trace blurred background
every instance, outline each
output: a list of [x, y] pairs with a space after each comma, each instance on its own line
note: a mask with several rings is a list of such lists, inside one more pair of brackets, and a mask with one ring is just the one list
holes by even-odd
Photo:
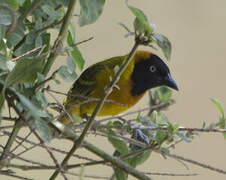
[[[143, 10], [148, 17], [151, 23], [155, 23], [157, 27], [156, 31], [165, 35], [170, 39], [173, 47], [171, 60], [168, 64], [171, 70], [173, 76], [177, 82], [180, 90], [179, 92], [174, 91], [173, 93], [176, 103], [165, 112], [171, 122], [178, 123], [182, 126], [187, 127], [201, 127], [204, 120], [207, 124], [218, 121], [220, 113], [213, 103], [210, 101], [210, 97], [217, 98], [226, 109], [226, 98], [225, 94], [226, 90], [225, 76], [226, 58], [226, 0], [214, 0], [138, 0], [140, 1], [129, 0], [130, 4]], [[82, 28], [76, 25], [77, 36], [77, 41], [81, 41], [93, 36], [94, 39], [79, 46], [80, 49], [86, 61], [85, 68], [92, 64], [110, 57], [119, 55], [123, 55], [129, 52], [133, 44], [133, 38], [124, 38], [126, 31], [118, 25], [120, 21], [132, 29], [132, 25], [134, 17], [128, 9], [123, 0], [106, 1], [103, 13], [96, 23]], [[176, 146], [172, 153], [176, 154], [214, 166], [222, 169], [226, 169], [226, 162], [225, 158], [226, 146], [226, 142], [221, 134], [213, 133], [202, 133], [190, 143], [182, 143]], [[226, 179], [226, 176], [189, 164], [188, 169], [179, 162], [173, 159], [165, 159], [158, 154], [153, 153], [151, 157], [143, 166], [139, 166], [137, 169], [148, 172], [171, 173], [198, 173], [198, 176], [186, 177], [153, 176], [154, 179], [173, 180], [177, 180], [181, 179], [188, 180], [198, 180], [202, 179], [209, 180], [215, 179], [220, 180]], [[102, 166], [85, 168], [85, 174], [93, 174], [101, 176], [109, 176], [112, 172], [111, 168], [106, 168]], [[97, 137], [88, 137], [87, 140], [95, 144], [112, 153], [113, 149], [105, 139]], [[68, 151], [72, 144], [63, 140], [53, 140], [50, 145], [64, 149]], [[50, 175], [50, 171], [34, 171], [34, 175], [35, 179], [47, 179]], [[63, 92], [67, 92], [70, 86], [69, 82], [59, 86], [53, 84], [51, 87]], [[42, 161], [49, 156], [46, 152], [37, 150], [36, 156], [33, 158]], [[129, 111], [147, 106], [148, 102], [148, 95], [142, 101]], [[66, 63], [65, 57], [59, 57], [54, 66], [57, 68], [61, 65]], [[159, 50], [154, 52], [163, 58], [163, 53]], [[79, 8], [77, 3], [75, 14], [79, 14]], [[152, 49], [144, 47], [140, 47], [140, 49], [147, 49], [152, 51]], [[78, 19], [75, 17], [73, 20], [76, 24]], [[64, 159], [61, 154], [58, 160]], [[63, 101], [63, 96], [58, 98]], [[77, 151], [81, 153], [88, 153], [86, 152]], [[128, 179], [134, 179], [132, 176]], [[30, 155], [34, 155], [34, 151]], [[73, 159], [69, 162], [73, 163]], [[22, 174], [26, 174], [25, 170]], [[59, 175], [58, 179], [62, 179]], [[93, 178], [85, 178], [89, 180]]]

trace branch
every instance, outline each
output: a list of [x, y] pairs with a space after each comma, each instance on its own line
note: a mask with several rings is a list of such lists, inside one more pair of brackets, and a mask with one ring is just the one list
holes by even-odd
[[57, 21], [57, 20], [50, 24], [46, 26], [41, 29], [37, 30], [36, 33], [39, 34], [51, 28], [53, 28], [58, 25], [62, 23], [64, 20], [64, 16], [63, 18]]
[[149, 175], [164, 176], [195, 176], [199, 175], [195, 173], [188, 174], [184, 174], [172, 173], [165, 173], [151, 172], [144, 172], [144, 173]]
[[[67, 163], [68, 161], [71, 157], [74, 152], [79, 148], [83, 141], [85, 137], [96, 116], [100, 111], [104, 103], [104, 102], [108, 96], [112, 91], [113, 88], [120, 78], [121, 75], [124, 71], [131, 61], [133, 56], [134, 55], [139, 44], [140, 43], [136, 42], [135, 43], [132, 49], [127, 57], [125, 61], [120, 68], [113, 79], [109, 84], [106, 89], [102, 97], [99, 102], [96, 106], [90, 118], [86, 124], [80, 136], [75, 142], [69, 153], [67, 155], [62, 162], [61, 165], [63, 168]], [[57, 171], [56, 170], [50, 179], [53, 180], [55, 179], [59, 172]]]
[[[60, 171], [62, 175], [64, 178], [65, 179], [67, 180], [66, 176], [64, 174], [62, 170], [61, 172], [61, 167], [58, 163], [54, 155], [53, 154], [45, 144], [45, 143], [35, 130], [33, 129], [23, 116], [23, 115], [18, 108], [13, 102], [10, 102], [11, 107], [14, 109], [17, 114], [29, 128], [37, 138], [40, 142], [41, 143], [43, 144], [46, 150], [49, 154], [53, 161], [56, 165]], [[15, 135], [14, 140], [16, 136], [17, 135]], [[7, 95], [6, 97], [8, 98]]]
[[0, 174], [12, 177], [19, 179], [26, 180], [34, 180], [32, 179], [20, 176], [13, 174], [15, 172], [11, 172], [10, 170], [0, 170]]
[[22, 55], [12, 59], [13, 62], [15, 62], [24, 57], [31, 54], [32, 53], [40, 49], [42, 49], [47, 45], [42, 45], [44, 46], [40, 46], [29, 51], [23, 54]]
[[[150, 178], [137, 170], [131, 167], [120, 159], [112, 156], [106, 153], [97, 147], [85, 141], [83, 141], [83, 147], [87, 149], [89, 151], [95, 154], [103, 159], [107, 162], [109, 162], [113, 165], [118, 167], [122, 169], [129, 174], [142, 180], [150, 180]], [[63, 124], [58, 121], [53, 121], [51, 122], [53, 127], [54, 128], [59, 131], [63, 134], [69, 139], [73, 141], [78, 138], [77, 137], [76, 134], [69, 128], [67, 127]]]
[[62, 42], [66, 36], [71, 17], [72, 17], [73, 11], [75, 7], [76, 0], [71, 0], [68, 6], [68, 9], [66, 14], [64, 20], [57, 38], [54, 43], [54, 45], [51, 53], [48, 58], [44, 68], [43, 70], [43, 74], [46, 76], [48, 73], [57, 56], [59, 55], [59, 49], [61, 49], [62, 43]]
[[[197, 132], [201, 132], [214, 133], [218, 132], [216, 133], [226, 133], [226, 129], [210, 128], [190, 128], [184, 127], [180, 127], [179, 126], [178, 131], [182, 131]], [[157, 127], [147, 126], [142, 125], [138, 124], [134, 124], [131, 128], [135, 128], [133, 129], [137, 128], [143, 130], [149, 130], [153, 131], [162, 130], [168, 130], [168, 126]]]
[[[27, 149], [27, 150], [30, 149], [31, 149], [37, 146], [42, 147], [44, 147], [43, 144], [39, 143], [38, 144], [27, 139], [26, 139], [23, 137], [17, 135], [17, 139], [18, 139], [32, 145], [32, 146]], [[79, 159], [90, 161], [94, 162], [95, 160], [97, 163], [97, 160], [81, 156], [81, 155], [74, 154], [73, 157], [75, 157]], [[60, 149], [56, 149], [58, 148], [48, 146], [49, 149], [56, 152], [64, 154], [66, 154], [69, 152]], [[4, 135], [9, 136], [10, 136], [11, 133], [7, 131], [1, 131]], [[23, 151], [19, 154], [21, 155], [21, 153], [25, 153]]]
[[[8, 152], [7, 155], [11, 157], [11, 159], [15, 158], [16, 159], [23, 161], [23, 164], [25, 162], [30, 163], [34, 165], [35, 164], [41, 166], [47, 166], [44, 164], [39, 162], [35, 162], [35, 161], [23, 158], [10, 152]], [[10, 164], [9, 165], [10, 167]]]
[[36, 9], [37, 9], [42, 2], [44, 0], [34, 0], [31, 5], [25, 12], [25, 13], [21, 15], [18, 19], [18, 22], [14, 23], [16, 24], [10, 28], [10, 32], [8, 29], [7, 36], [8, 36], [13, 33], [20, 24], [23, 23], [24, 19], [28, 16]]
[[213, 171], [226, 175], [226, 170], [221, 169], [217, 168], [214, 167], [207, 164], [204, 164], [194, 160], [190, 159], [177, 155], [164, 152], [162, 152], [157, 149], [152, 151], [159, 153], [160, 154], [162, 154], [169, 157], [180, 160], [196, 165], [206, 169], [208, 169], [212, 171]]
[[[58, 21], [54, 21], [52, 24], [48, 25], [45, 27], [44, 27], [41, 29], [35, 31], [34, 34], [38, 34], [37, 35], [45, 31], [50, 28], [54, 28], [57, 24], [58, 25], [63, 22], [64, 18], [64, 16], [62, 19]], [[25, 36], [24, 34], [24, 36], [15, 46], [13, 50], [14, 51], [15, 51], [24, 43], [26, 39], [29, 34], [28, 32]]]
[[21, 119], [19, 119], [15, 122], [14, 127], [6, 144], [0, 157], [0, 167], [8, 166], [6, 165], [8, 164], [7, 157], [9, 152], [16, 137], [21, 127], [20, 120]]
[[58, 73], [59, 69], [58, 69], [54, 71], [50, 77], [41, 82], [37, 84], [33, 87], [34, 90], [43, 85], [47, 82], [54, 79], [56, 74]]
[[81, 44], [89, 41], [93, 39], [95, 37], [91, 37], [87, 39], [76, 43], [71, 46], [77, 46]]
[[120, 159], [116, 157], [110, 155], [106, 153], [100, 149], [89, 143], [84, 141], [84, 147], [88, 150], [99, 156], [105, 160], [110, 162], [115, 166], [130, 174], [135, 177], [142, 180], [151, 180], [151, 178], [150, 178], [144, 174], [140, 172], [134, 168], [133, 168], [126, 163], [124, 162]]
[[134, 111], [130, 112], [126, 112], [119, 115], [117, 115], [110, 117], [105, 118], [98, 120], [99, 123], [110, 120], [116, 118], [122, 118], [122, 117], [130, 115], [139, 113], [144, 111], [153, 110], [159, 110], [165, 108], [167, 108], [170, 104], [171, 106], [172, 102], [165, 102], [167, 103], [163, 103], [156, 105], [154, 105], [150, 107], [148, 107]]

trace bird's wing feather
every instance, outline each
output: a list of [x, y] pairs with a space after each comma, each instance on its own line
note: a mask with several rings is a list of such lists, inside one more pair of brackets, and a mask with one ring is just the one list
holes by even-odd
[[[68, 93], [68, 97], [65, 99], [64, 104], [69, 106], [72, 104], [70, 103], [77, 104], [80, 102], [85, 100], [85, 97], [90, 97], [93, 92], [97, 89], [97, 84], [102, 82], [97, 82], [101, 80], [100, 79], [104, 82], [105, 79], [109, 79], [109, 76], [104, 75], [108, 73], [107, 72], [111, 73], [114, 71], [114, 67], [118, 65], [119, 67], [122, 63], [124, 58], [124, 56], [119, 56], [121, 57], [115, 57], [95, 64], [86, 69], [81, 75], [75, 82], [71, 88]], [[102, 76], [100, 77], [96, 78], [98, 77], [96, 76]]]

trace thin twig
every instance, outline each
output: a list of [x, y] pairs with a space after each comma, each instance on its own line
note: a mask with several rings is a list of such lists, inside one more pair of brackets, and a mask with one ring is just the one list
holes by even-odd
[[42, 2], [44, 0], [34, 0], [31, 5], [24, 13], [25, 14], [21, 14], [21, 16], [19, 18], [19, 23], [22, 23], [26, 17], [28, 17], [31, 13], [32, 15], [32, 12], [38, 8]]
[[7, 176], [13, 177], [18, 179], [27, 180], [34, 180], [29, 178], [28, 178], [16, 175], [11, 172], [7, 170], [8, 171], [2, 170], [0, 170], [0, 174]]
[[[61, 165], [63, 168], [67, 163], [68, 161], [71, 157], [74, 152], [79, 148], [83, 141], [87, 132], [91, 126], [96, 116], [100, 111], [103, 105], [105, 100], [112, 91], [112, 89], [116, 83], [117, 83], [120, 78], [121, 75], [124, 71], [131, 61], [134, 54], [139, 45], [136, 41], [132, 49], [126, 59], [125, 62], [120, 68], [113, 79], [109, 84], [101, 99], [97, 105], [96, 106], [90, 118], [87, 122], [83, 130], [83, 131], [79, 137], [75, 142], [69, 153], [67, 155], [62, 162]], [[56, 170], [53, 175], [52, 174], [51, 180], [54, 180], [56, 176], [57, 176], [59, 172]], [[144, 176], [141, 178], [145, 178]]]
[[[13, 159], [14, 158], [22, 161], [25, 162], [38, 165], [41, 166], [48, 166], [42, 163], [27, 159], [23, 158], [12, 153], [8, 152], [7, 155], [12, 158], [10, 159]], [[8, 165], [10, 166], [10, 162]], [[2, 152], [1, 150], [0, 152]]]
[[145, 111], [152, 110], [156, 110], [163, 109], [167, 107], [173, 103], [171, 102], [165, 102], [167, 103], [163, 103], [149, 107], [148, 107], [141, 109], [130, 112], [121, 113], [121, 114], [110, 117], [105, 118], [98, 120], [99, 123], [103, 123], [102, 122], [110, 120], [115, 118], [119, 118], [130, 115], [139, 113]]
[[14, 32], [17, 28], [17, 27], [23, 23], [24, 19], [28, 16], [36, 9], [37, 9], [42, 2], [44, 0], [34, 0], [29, 8], [22, 14], [21, 15], [18, 19], [18, 20], [16, 19], [17, 22], [13, 24], [16, 24], [14, 25], [9, 29], [11, 30], [7, 32], [7, 36], [8, 36]]
[[186, 174], [172, 173], [165, 173], [151, 172], [142, 172], [149, 175], [162, 176], [196, 176], [200, 174], [194, 173]]
[[26, 126], [27, 124], [29, 128], [37, 138], [40, 142], [41, 143], [42, 143], [46, 150], [49, 154], [53, 161], [55, 163], [63, 177], [64, 177], [65, 180], [67, 180], [67, 178], [61, 170], [61, 167], [57, 161], [54, 155], [53, 154], [45, 144], [45, 143], [41, 137], [39, 135], [30, 125], [23, 116], [16, 105], [12, 102], [11, 101], [11, 105], [19, 117], [21, 117], [21, 120], [26, 123]]
[[51, 151], [42, 139], [35, 130], [34, 130], [29, 126], [31, 130], [32, 130], [34, 134], [38, 139], [40, 142], [41, 143], [45, 146], [44, 147], [49, 154], [51, 158], [55, 164], [57, 168], [60, 172], [62, 176], [63, 176], [65, 180], [69, 180], [68, 179], [65, 175], [63, 171], [64, 170], [60, 170], [62, 169], [60, 164], [59, 164], [57, 160]]
[[[31, 141], [27, 139], [24, 139], [24, 138], [17, 135], [17, 137], [16, 138], [32, 145], [32, 147], [27, 148], [30, 149], [37, 146], [44, 148], [43, 144], [39, 143], [36, 143]], [[77, 154], [73, 154], [73, 157], [77, 157], [76, 158], [85, 160], [90, 161], [97, 161], [97, 160], [85, 157]], [[50, 147], [48, 146], [49, 149], [56, 152], [64, 154], [66, 154], [69, 152], [59, 149], [58, 149], [54, 147]], [[10, 134], [10, 132], [6, 131], [2, 131], [5, 135], [9, 136]]]
[[14, 127], [14, 125], [10, 125], [6, 126], [2, 126], [1, 125], [0, 130], [5, 129], [10, 129]]
[[19, 118], [15, 123], [14, 126], [14, 127], [8, 140], [0, 157], [0, 162], [1, 166], [3, 166], [7, 165], [8, 161], [7, 163], [7, 155], [10, 150], [13, 143], [21, 127]]
[[52, 51], [49, 56], [43, 70], [43, 74], [46, 76], [48, 73], [52, 65], [59, 54], [60, 53], [59, 51], [62, 47], [61, 48], [64, 39], [66, 36], [68, 29], [68, 27], [70, 23], [71, 17], [72, 17], [76, 2], [76, 0], [71, 0], [68, 6], [68, 9], [66, 14], [64, 20], [57, 38], [54, 43], [54, 45]]
[[35, 52], [40, 49], [41, 49], [47, 45], [43, 45], [41, 46], [40, 46], [29, 51], [23, 54], [22, 55], [12, 59], [13, 62], [16, 62], [22, 58], [33, 53], [34, 52]]
[[[62, 19], [58, 21], [54, 21], [52, 24], [48, 25], [45, 27], [41, 29], [36, 30], [34, 33], [34, 34], [38, 34], [37, 35], [41, 33], [50, 28], [52, 28], [59, 24], [63, 22], [64, 16]], [[29, 34], [28, 32], [25, 36], [24, 34], [24, 36], [15, 46], [13, 50], [14, 51], [15, 51], [24, 43], [26, 39]]]
[[[78, 103], [70, 108], [70, 109], [74, 109], [73, 108], [81, 106], [83, 104], [85, 104], [89, 102], [98, 102], [102, 99], [100, 98], [98, 98], [88, 97], [80, 95], [76, 95], [64, 93], [54, 90], [51, 89], [47, 87], [48, 88], [43, 88], [43, 91], [46, 91], [53, 92], [53, 93], [62, 95], [74, 98], [77, 99], [75, 98], [79, 98], [83, 99], [83, 102], [79, 103]], [[124, 104], [123, 104], [115, 102], [116, 101], [106, 99], [104, 102], [106, 103], [113, 104], [120, 106], [124, 106], [122, 107], [129, 106]]]
[[76, 43], [71, 46], [77, 46], [84, 43], [89, 41], [93, 39], [95, 37], [91, 37], [87, 39]]
[[18, 144], [15, 148], [11, 150], [11, 154], [12, 153], [25, 142], [26, 138], [27, 140], [28, 138], [32, 133], [31, 130], [24, 139], [20, 142]]
[[226, 170], [221, 169], [211, 166], [207, 164], [202, 163], [194, 160], [190, 159], [177, 155], [164, 152], [159, 151], [158, 149], [155, 149], [152, 151], [156, 152], [160, 154], [164, 154], [164, 155], [172, 158], [177, 159], [193, 164], [203, 168], [208, 169], [212, 171], [214, 171], [222, 174], [226, 174]]
[[64, 16], [62, 19], [54, 21], [54, 22], [46, 26], [41, 29], [37, 30], [36, 33], [39, 34], [51, 28], [53, 28], [58, 25], [62, 23], [64, 19]]
[[64, 105], [60, 103], [56, 97], [49, 92], [47, 91], [48, 94], [55, 100], [58, 105], [62, 108], [63, 112], [60, 116], [62, 115], [62, 117], [65, 113], [70, 119], [72, 123], [73, 121], [73, 119], [71, 115], [66, 109]]
[[15, 118], [3, 116], [1, 117], [2, 119], [1, 120], [11, 121], [15, 121], [19, 118]]
[[[99, 148], [85, 141], [83, 141], [83, 147], [87, 149], [89, 151], [95, 154], [108, 162], [109, 162], [115, 166], [119, 167], [120, 168], [129, 174], [130, 174], [135, 177], [142, 179], [150, 179], [150, 178], [141, 173], [137, 170], [131, 167], [126, 163], [119, 159], [108, 154]], [[73, 141], [77, 138], [76, 134], [70, 129], [67, 129], [65, 125], [57, 121], [52, 121], [54, 122], [51, 122], [53, 127], [57, 130], [61, 132], [63, 134], [69, 139]]]
[[58, 73], [59, 69], [58, 69], [54, 71], [50, 77], [39, 83], [34, 86], [33, 89], [37, 89], [39, 87], [43, 85], [49, 81], [54, 79], [56, 74]]
[[[226, 133], [226, 129], [212, 128], [192, 128], [184, 127], [180, 127], [176, 130], [181, 131], [195, 132], [199, 132], [214, 133]], [[135, 123], [134, 128], [138, 128], [144, 130], [158, 131], [159, 130], [169, 130], [168, 126], [157, 127], [147, 126], [142, 125], [138, 124], [136, 124]]]

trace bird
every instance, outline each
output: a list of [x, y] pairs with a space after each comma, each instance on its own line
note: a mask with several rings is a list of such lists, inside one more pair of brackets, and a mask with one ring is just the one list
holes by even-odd
[[[172, 77], [170, 71], [168, 67], [160, 57], [149, 51], [139, 50], [135, 52], [135, 53], [132, 59], [109, 95], [98, 115], [99, 116], [110, 116], [119, 114], [127, 110], [136, 104], [145, 94], [149, 89], [154, 88], [160, 86], [167, 86], [175, 90], [178, 90], [178, 87], [175, 81]], [[73, 84], [68, 92], [66, 97], [63, 103], [66, 110], [69, 114], [74, 114], [79, 116], [83, 118], [91, 115], [101, 97], [103, 96], [107, 86], [115, 75], [120, 66], [123, 64], [128, 54], [127, 55], [114, 57], [94, 64], [87, 68]], [[65, 115], [59, 119], [62, 123], [67, 124], [71, 122], [71, 118], [67, 115]]]

